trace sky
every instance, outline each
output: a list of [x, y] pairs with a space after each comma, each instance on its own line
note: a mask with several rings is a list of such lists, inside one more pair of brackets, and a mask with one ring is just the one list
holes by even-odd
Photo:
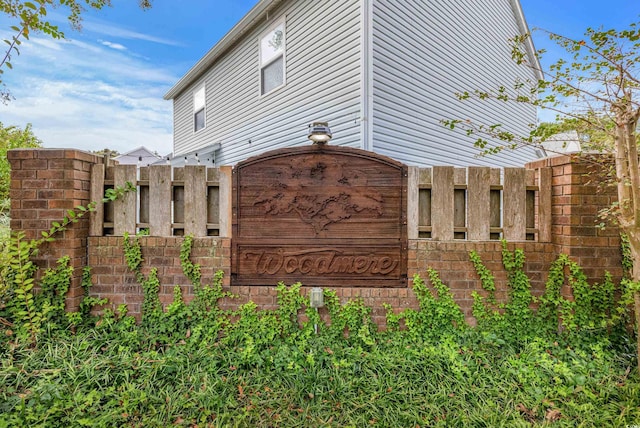
[[[43, 35], [34, 34], [21, 46], [21, 55], [12, 57], [13, 69], [4, 71], [3, 82], [15, 99], [4, 105], [0, 104], [0, 123], [24, 127], [29, 122], [45, 147], [70, 148], [92, 151], [108, 148], [123, 153], [143, 145], [161, 155], [172, 152], [172, 103], [163, 99], [163, 95], [224, 35], [256, 4], [257, 0], [154, 0], [151, 10], [142, 11], [135, 0], [112, 0], [112, 6], [99, 11], [90, 10], [85, 13], [81, 31], [75, 31], [67, 27], [63, 9], [53, 10], [47, 17], [65, 32], [66, 40], [53, 40]], [[640, 0], [520, 0], [530, 29], [542, 28], [573, 37], [580, 37], [587, 27], [625, 29], [631, 22], [640, 21]], [[5, 39], [12, 36], [10, 27], [16, 23], [0, 16], [0, 38]], [[551, 57], [553, 50], [542, 33], [534, 32], [534, 42], [537, 48], [547, 48]]]

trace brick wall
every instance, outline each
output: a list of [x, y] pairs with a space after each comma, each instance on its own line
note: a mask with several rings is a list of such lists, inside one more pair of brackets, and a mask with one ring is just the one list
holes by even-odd
[[[8, 151], [7, 157], [11, 166], [11, 188], [10, 192], [11, 204], [11, 229], [14, 231], [23, 230], [27, 239], [37, 239], [41, 237], [41, 232], [49, 230], [55, 220], [60, 222], [68, 210], [80, 205], [86, 206], [90, 201], [90, 171], [93, 164], [100, 162], [100, 157], [76, 150], [56, 149], [20, 149]], [[70, 265], [75, 269], [67, 299], [67, 310], [76, 310], [84, 294], [81, 287], [82, 267], [88, 263], [86, 253], [89, 221], [87, 216], [75, 224], [70, 225], [67, 230], [58, 236], [56, 241], [42, 246], [35, 261], [42, 273], [47, 268], [53, 268], [59, 258], [66, 255], [70, 257]]]
[[556, 254], [567, 254], [583, 268], [590, 281], [601, 281], [606, 270], [619, 279], [622, 275], [619, 231], [617, 227], [610, 225], [603, 229], [599, 227], [598, 211], [609, 206], [616, 200], [616, 188], [607, 185], [607, 177], [603, 175], [608, 159], [602, 156], [587, 158], [572, 156], [557, 156], [532, 163], [526, 166], [532, 169], [546, 167], [552, 168], [552, 243]]
[[[143, 297], [141, 285], [136, 282], [134, 274], [127, 268], [124, 256], [122, 237], [89, 237], [88, 258], [91, 269], [93, 286], [91, 292], [95, 296], [108, 299], [113, 310], [121, 304], [126, 304], [131, 315], [139, 316]], [[179, 284], [185, 301], [190, 301], [193, 297], [193, 287], [182, 271], [179, 256], [183, 238], [179, 237], [156, 237], [140, 236], [139, 240], [144, 260], [142, 264], [142, 272], [146, 277], [152, 268], [157, 268], [160, 285], [159, 296], [162, 303], [166, 305], [173, 301], [173, 287]], [[225, 273], [224, 285], [228, 290], [230, 266], [230, 238], [206, 237], [208, 238], [193, 238], [191, 257], [192, 262], [201, 265], [202, 284], [210, 284], [216, 271], [221, 270]]]
[[[511, 250], [516, 246], [524, 249], [526, 257], [525, 269], [531, 279], [534, 294], [542, 294], [550, 263], [561, 253], [566, 253], [584, 268], [590, 280], [600, 280], [608, 270], [617, 278], [621, 275], [619, 239], [617, 229], [610, 227], [604, 230], [597, 228], [597, 212], [615, 200], [615, 189], [601, 187], [597, 176], [589, 174], [593, 165], [574, 157], [561, 156], [532, 163], [529, 168], [552, 168], [552, 243], [522, 242], [509, 244]], [[30, 149], [9, 151], [8, 157], [12, 167], [11, 198], [12, 230], [24, 230], [28, 238], [38, 238], [42, 230], [48, 230], [53, 221], [60, 221], [68, 208], [89, 204], [90, 172], [92, 165], [103, 160], [93, 155], [73, 150]], [[83, 219], [77, 224], [73, 225], [55, 242], [43, 247], [36, 262], [43, 268], [52, 267], [60, 256], [69, 255], [75, 271], [67, 302], [70, 310], [76, 309], [82, 297], [80, 282], [83, 266], [92, 267], [93, 295], [109, 298], [111, 305], [127, 304], [131, 314], [139, 316], [142, 299], [141, 287], [126, 267], [121, 237], [88, 237], [88, 219]], [[472, 291], [482, 289], [468, 254], [472, 250], [476, 250], [496, 278], [497, 298], [503, 299], [507, 296], [506, 275], [501, 263], [501, 246], [499, 241], [440, 241], [418, 239], [409, 241], [408, 274], [410, 278], [417, 272], [425, 278], [428, 267], [436, 269], [444, 283], [448, 285], [467, 317], [471, 322]], [[229, 287], [231, 240], [227, 238], [207, 237], [194, 239], [192, 260], [202, 266], [203, 282], [210, 282], [215, 271], [221, 269], [226, 273], [224, 287], [240, 298], [223, 302], [223, 307], [230, 308], [251, 300], [263, 308], [271, 309], [276, 307], [276, 284], [246, 287]], [[157, 267], [161, 284], [160, 299], [165, 305], [172, 301], [174, 285], [180, 285], [186, 301], [193, 297], [192, 287], [182, 273], [179, 256], [182, 237], [140, 237], [144, 260], [143, 271], [146, 275], [152, 267]], [[383, 302], [398, 310], [418, 307], [411, 288], [342, 287], [334, 289], [342, 301], [361, 297], [373, 310], [373, 318], [380, 325], [384, 324]]]
[[[428, 267], [436, 269], [444, 283], [448, 285], [469, 322], [473, 322], [471, 311], [473, 301], [471, 294], [474, 290], [482, 292], [479, 281], [469, 257], [469, 252], [475, 250], [495, 276], [497, 289], [496, 296], [500, 301], [507, 297], [506, 274], [501, 264], [501, 242], [439, 242], [427, 240], [414, 240], [410, 242], [409, 261], [409, 277], [419, 273], [426, 280]], [[130, 314], [139, 316], [142, 299], [142, 291], [134, 276], [126, 267], [122, 244], [122, 237], [90, 237], [89, 242], [89, 264], [92, 268], [93, 288], [91, 294], [109, 299], [112, 309], [121, 304], [127, 304]], [[262, 286], [229, 286], [230, 257], [230, 239], [209, 237], [194, 239], [191, 259], [202, 266], [203, 283], [210, 283], [216, 270], [225, 271], [224, 288], [239, 297], [221, 302], [221, 307], [234, 310], [238, 305], [251, 301], [264, 309], [275, 309], [277, 305], [276, 284], [266, 284]], [[173, 286], [179, 285], [186, 301], [193, 299], [193, 288], [182, 272], [178, 253], [184, 238], [139, 237], [144, 260], [143, 273], [147, 276], [151, 268], [156, 267], [161, 285], [160, 300], [166, 305], [173, 300]], [[418, 309], [418, 303], [411, 288], [347, 287], [330, 287], [343, 302], [360, 297], [371, 309], [374, 321], [381, 326], [385, 324], [385, 311], [383, 304], [388, 303], [398, 312], [407, 308]], [[530, 243], [509, 244], [510, 250], [523, 247], [526, 257], [525, 269], [532, 281], [532, 290], [535, 295], [542, 295], [549, 265], [555, 258], [551, 244]], [[302, 292], [308, 295], [311, 287], [303, 287]], [[321, 309], [321, 314], [326, 315], [326, 309]]]
[[[500, 241], [492, 241], [476, 242], [472, 241], [444, 242], [425, 240], [412, 240], [409, 244], [409, 278], [418, 273], [424, 280], [428, 279], [427, 270], [431, 267], [437, 271], [441, 279], [450, 289], [456, 301], [463, 311], [468, 322], [473, 323], [472, 310], [473, 301], [472, 292], [477, 291], [482, 295], [487, 295], [481, 287], [479, 278], [469, 257], [471, 251], [477, 252], [484, 264], [492, 273], [495, 279], [496, 290], [495, 296], [498, 301], [506, 301], [509, 291], [507, 284], [507, 274], [502, 264], [502, 245]], [[524, 269], [530, 279], [532, 292], [536, 297], [544, 294], [546, 278], [550, 266], [556, 257], [552, 244], [532, 242], [520, 242], [510, 243], [506, 247], [511, 251], [520, 248], [524, 250], [525, 256], [525, 262]]]

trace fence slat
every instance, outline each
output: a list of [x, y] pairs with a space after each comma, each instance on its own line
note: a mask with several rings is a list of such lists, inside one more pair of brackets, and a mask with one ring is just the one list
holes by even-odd
[[503, 191], [504, 209], [503, 217], [504, 224], [503, 228], [504, 238], [508, 241], [520, 241], [526, 239], [526, 193], [525, 168], [504, 168], [504, 187]]
[[418, 197], [419, 199], [418, 227], [430, 227], [432, 218], [431, 215], [431, 189], [420, 189]]
[[431, 173], [432, 173], [431, 168], [420, 168], [419, 177], [419, 184], [422, 185], [430, 185], [432, 184], [432, 180]]
[[220, 172], [218, 168], [207, 168], [207, 235], [215, 235], [216, 231], [219, 236], [220, 206], [220, 193], [219, 189], [220, 177]]
[[[502, 190], [496, 190], [490, 190], [490, 228], [502, 228]], [[490, 173], [490, 185], [501, 187], [501, 169], [497, 168], [491, 168]], [[501, 234], [497, 233], [494, 235], [490, 234], [490, 239], [499, 239]]]
[[552, 169], [549, 167], [545, 167], [538, 170], [539, 176], [539, 188], [538, 227], [539, 231], [538, 238], [538, 242], [551, 242], [552, 201]]
[[104, 205], [103, 201], [104, 191], [105, 164], [93, 164], [91, 171], [91, 177], [90, 200], [96, 202], [95, 211], [90, 213], [90, 236], [103, 236], [104, 230]]
[[432, 239], [437, 240], [446, 241], [453, 240], [454, 236], [454, 168], [450, 166], [433, 166], [432, 189]]
[[466, 185], [467, 183], [467, 168], [454, 168], [454, 185], [458, 186], [459, 185]]
[[[125, 232], [132, 234], [136, 233], [136, 192], [127, 192], [122, 197], [117, 199], [114, 203], [114, 234], [117, 236], [123, 236]], [[116, 188], [125, 187], [127, 182], [137, 185], [137, 170], [136, 165], [117, 165], [115, 169], [114, 184]]]
[[171, 166], [167, 165], [155, 165], [150, 167], [149, 172], [149, 192], [150, 206], [149, 219], [150, 235], [155, 236], [171, 236], [171, 203], [172, 197]]
[[419, 236], [419, 212], [420, 208], [419, 197], [419, 176], [420, 172], [418, 167], [410, 166], [412, 167], [408, 167], [407, 200], [407, 227], [408, 239], [417, 239]]
[[490, 240], [490, 219], [491, 213], [490, 182], [491, 172], [489, 167], [470, 167], [468, 173], [468, 197], [469, 209], [468, 226], [468, 240]]
[[207, 202], [206, 193], [207, 189], [206, 180], [206, 166], [185, 166], [184, 189], [185, 187], [185, 216], [184, 231], [185, 235], [192, 235], [195, 237], [202, 237], [207, 235], [206, 220], [207, 222]]
[[219, 183], [219, 235], [222, 237], [226, 237], [230, 238], [232, 235], [232, 191], [233, 187], [232, 172], [232, 166], [220, 166]]
[[[149, 167], [138, 167], [138, 190], [139, 194], [138, 199], [138, 227], [146, 227], [148, 230], [150, 219], [149, 213], [150, 207], [150, 197], [149, 174]], [[141, 226], [141, 224], [145, 224], [147, 226]]]

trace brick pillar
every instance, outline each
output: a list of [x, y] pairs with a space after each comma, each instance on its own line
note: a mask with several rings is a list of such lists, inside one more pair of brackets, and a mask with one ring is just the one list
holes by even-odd
[[590, 282], [600, 282], [603, 278], [606, 270], [616, 278], [622, 277], [620, 241], [618, 228], [608, 224], [604, 230], [597, 226], [601, 221], [598, 217], [598, 212], [602, 209], [608, 207], [617, 199], [615, 187], [607, 185], [604, 172], [611, 159], [604, 155], [584, 157], [577, 155], [557, 156], [530, 163], [526, 166], [531, 169], [550, 167], [552, 171], [552, 240], [557, 252], [566, 254], [583, 268]]
[[[86, 206], [90, 201], [90, 173], [92, 165], [101, 161], [100, 157], [82, 151], [66, 149], [17, 149], [8, 151], [7, 157], [11, 166], [11, 188], [10, 192], [11, 204], [11, 231], [24, 231], [27, 239], [37, 239], [41, 237], [41, 231], [48, 231], [54, 221], [60, 222], [68, 210], [80, 205]], [[81, 287], [82, 268], [87, 265], [87, 240], [89, 229], [89, 219], [86, 215], [78, 223], [70, 225], [66, 231], [55, 236], [56, 240], [41, 247], [35, 262], [40, 268], [40, 273], [45, 269], [54, 267], [58, 259], [66, 255], [70, 257], [70, 264], [74, 269], [71, 286], [66, 299], [66, 310], [77, 311], [84, 293]]]

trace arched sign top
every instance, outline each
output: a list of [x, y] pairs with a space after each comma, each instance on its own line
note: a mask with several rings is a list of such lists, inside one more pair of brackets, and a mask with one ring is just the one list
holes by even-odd
[[334, 146], [313, 146], [275, 150], [239, 163], [234, 170], [232, 278], [235, 285], [252, 284], [266, 285], [279, 281], [302, 281], [304, 285], [331, 285], [406, 286], [406, 195], [407, 167], [389, 158], [361, 150]]
[[259, 163], [276, 158], [296, 157], [307, 154], [325, 154], [348, 158], [352, 157], [354, 158], [367, 159], [373, 162], [377, 163], [401, 170], [407, 168], [404, 164], [389, 157], [365, 150], [340, 146], [314, 144], [300, 147], [290, 147], [269, 151], [256, 156], [251, 157], [237, 164], [235, 168], [240, 169], [255, 163]]

